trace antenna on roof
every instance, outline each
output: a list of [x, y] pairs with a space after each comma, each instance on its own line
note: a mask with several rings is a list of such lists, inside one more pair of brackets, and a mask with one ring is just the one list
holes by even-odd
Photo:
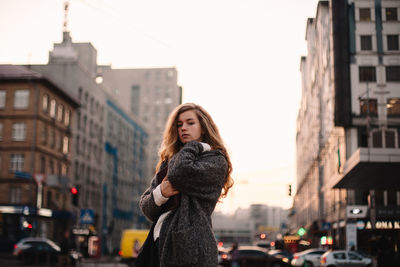
[[69, 3], [70, 5], [69, 0], [66, 0], [64, 3], [64, 15], [63, 28], [63, 32], [68, 32], [68, 19], [69, 5]]

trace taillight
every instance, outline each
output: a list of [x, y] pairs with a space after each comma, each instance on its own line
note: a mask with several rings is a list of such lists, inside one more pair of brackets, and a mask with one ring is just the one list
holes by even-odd
[[119, 256], [123, 255], [122, 254], [122, 250], [119, 250], [118, 253]]
[[300, 257], [297, 255], [296, 255], [292, 258], [297, 259]]
[[14, 244], [14, 249], [18, 248], [17, 244]]
[[322, 257], [320, 261], [321, 264], [325, 264], [326, 262], [326, 257]]
[[222, 254], [221, 258], [226, 260], [228, 257], [228, 255], [226, 254]]

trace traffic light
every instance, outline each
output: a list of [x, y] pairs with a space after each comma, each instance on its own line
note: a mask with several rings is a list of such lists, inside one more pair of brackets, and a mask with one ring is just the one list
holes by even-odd
[[78, 190], [76, 187], [71, 187], [70, 191], [71, 193], [72, 203], [74, 206], [78, 206], [79, 191]]
[[291, 196], [292, 195], [292, 191], [291, 184], [289, 184], [288, 187], [288, 195]]

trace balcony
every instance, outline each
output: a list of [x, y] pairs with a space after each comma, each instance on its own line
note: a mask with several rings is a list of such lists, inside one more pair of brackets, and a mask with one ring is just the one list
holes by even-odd
[[333, 182], [333, 188], [362, 189], [400, 190], [400, 149], [390, 148], [359, 148], [346, 162], [343, 173], [334, 178], [337, 180]]

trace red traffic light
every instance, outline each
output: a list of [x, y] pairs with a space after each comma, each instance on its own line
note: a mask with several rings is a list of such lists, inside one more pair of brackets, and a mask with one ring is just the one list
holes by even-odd
[[78, 189], [77, 191], [76, 187], [72, 187], [70, 191], [71, 191], [71, 193], [75, 195], [78, 194]]

